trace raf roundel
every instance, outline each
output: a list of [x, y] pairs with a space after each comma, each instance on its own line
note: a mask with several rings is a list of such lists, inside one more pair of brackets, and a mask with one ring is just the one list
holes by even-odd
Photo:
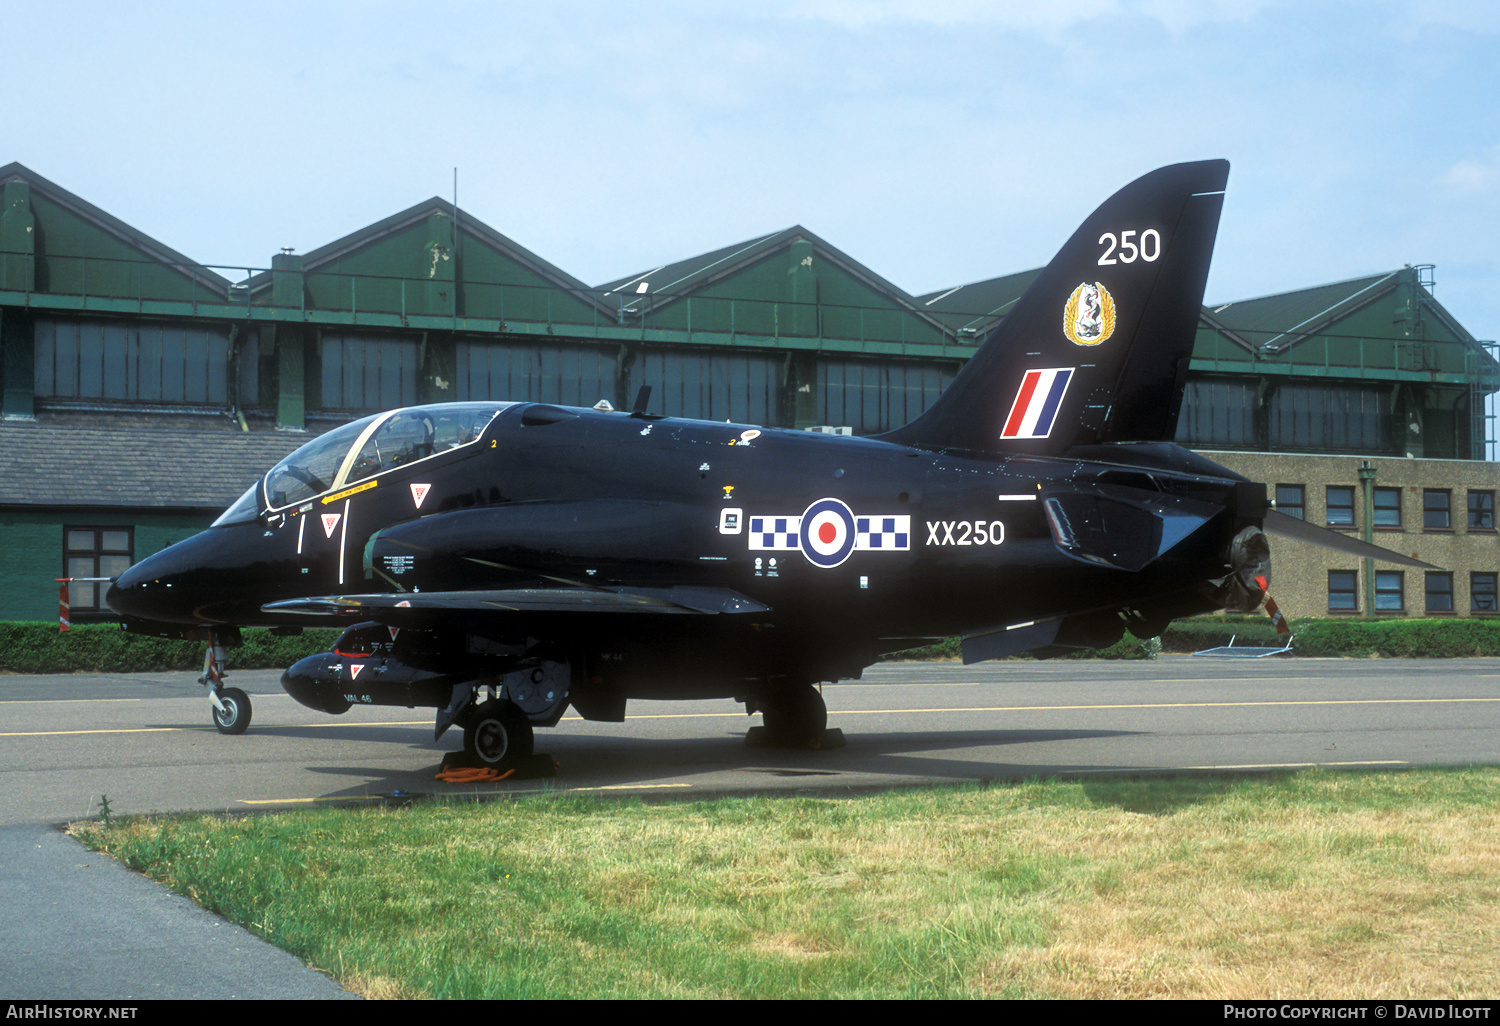
[[800, 519], [799, 532], [800, 547], [805, 557], [815, 565], [824, 568], [833, 568], [843, 563], [854, 550], [856, 541], [855, 521], [850, 508], [843, 502], [834, 498], [823, 498], [810, 505]]

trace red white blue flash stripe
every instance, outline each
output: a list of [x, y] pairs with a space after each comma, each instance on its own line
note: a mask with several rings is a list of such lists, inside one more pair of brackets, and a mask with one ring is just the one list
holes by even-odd
[[1050, 433], [1075, 368], [1029, 369], [1025, 375], [1001, 434], [1001, 438], [1047, 438]]

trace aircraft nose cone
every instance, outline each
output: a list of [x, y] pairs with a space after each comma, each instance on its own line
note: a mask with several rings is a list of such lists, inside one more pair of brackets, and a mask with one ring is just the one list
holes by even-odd
[[167, 608], [171, 584], [162, 552], [131, 565], [110, 587], [105, 597], [106, 602], [113, 611], [121, 616], [152, 620], [166, 619]]
[[266, 601], [293, 596], [278, 592], [278, 582], [289, 580], [298, 585], [307, 579], [291, 560], [265, 560], [265, 533], [261, 524], [253, 523], [213, 527], [139, 561], [118, 578], [105, 596], [109, 607], [122, 617], [158, 623], [200, 626], [260, 623], [260, 608]]
[[143, 559], [126, 570], [108, 591], [104, 600], [120, 616], [150, 621], [183, 624], [200, 624], [206, 622], [201, 609], [220, 590], [225, 570], [220, 559], [223, 536], [210, 530], [191, 537]]

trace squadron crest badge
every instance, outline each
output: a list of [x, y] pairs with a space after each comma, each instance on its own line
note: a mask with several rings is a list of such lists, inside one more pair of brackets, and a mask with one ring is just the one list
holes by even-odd
[[1068, 338], [1077, 345], [1088, 346], [1098, 345], [1108, 339], [1114, 332], [1116, 319], [1114, 299], [1101, 283], [1084, 283], [1079, 285], [1071, 294], [1065, 306], [1064, 317], [1064, 331]]

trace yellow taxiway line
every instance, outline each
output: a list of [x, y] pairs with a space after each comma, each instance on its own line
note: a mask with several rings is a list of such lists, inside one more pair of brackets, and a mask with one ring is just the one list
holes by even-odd
[[[861, 709], [835, 709], [830, 712], [834, 716], [924, 714], [1020, 713], [1046, 711], [1099, 711], [1216, 708], [1248, 708], [1377, 705], [1427, 705], [1500, 703], [1500, 697], [1478, 697], [1474, 698], [1447, 698], [1259, 701], [998, 706]], [[209, 724], [177, 727], [135, 728], [108, 728], [15, 732], [0, 732], [0, 737], [25, 737], [189, 731], [199, 732], [213, 729]], [[413, 721], [341, 721], [270, 724], [277, 729], [323, 729], [352, 725], [363, 727], [395, 727], [430, 726], [430, 720]], [[744, 711], [657, 713], [628, 716], [629, 721], [711, 718], [745, 718]], [[571, 715], [563, 719], [582, 721], [582, 717]]]

